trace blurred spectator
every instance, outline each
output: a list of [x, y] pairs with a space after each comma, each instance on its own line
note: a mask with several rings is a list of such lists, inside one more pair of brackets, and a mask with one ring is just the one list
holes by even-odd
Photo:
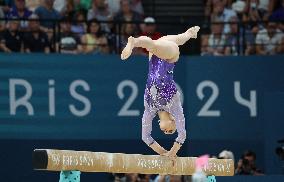
[[155, 182], [151, 179], [151, 175], [149, 174], [139, 174], [138, 176], [140, 180], [140, 182]]
[[239, 0], [235, 2], [232, 5], [232, 10], [234, 10], [236, 12], [237, 16], [240, 21], [244, 21], [245, 19], [244, 20], [246, 13], [247, 15], [248, 4], [244, 1]]
[[41, 5], [44, 0], [25, 0], [26, 4], [26, 6], [30, 11], [34, 12], [36, 8], [37, 8]]
[[125, 182], [126, 180], [125, 174], [123, 173], [112, 173], [111, 175], [110, 173], [109, 179], [110, 181], [115, 182]]
[[[236, 12], [231, 9], [225, 8], [225, 5], [223, 1], [221, 0], [215, 0], [213, 6], [213, 12], [211, 16], [211, 21], [217, 18], [221, 21], [224, 22], [228, 22], [229, 20], [232, 16], [236, 16]], [[224, 29], [224, 33], [228, 33], [230, 30], [230, 28], [228, 24], [225, 24]]]
[[81, 6], [85, 9], [87, 10], [91, 8], [91, 5], [93, 0], [80, 0]]
[[67, 2], [66, 0], [54, 0], [53, 7], [55, 10], [61, 14], [64, 9], [66, 8]]
[[255, 52], [255, 44], [254, 46], [255, 40], [254, 42], [255, 37], [259, 30], [259, 29], [263, 27], [262, 25], [261, 18], [257, 9], [258, 4], [258, 0], [250, 0], [246, 5], [246, 6], [245, 10], [241, 13], [237, 13], [238, 16], [241, 21], [242, 21], [240, 25], [239, 23], [239, 28], [243, 35], [242, 37], [245, 36], [243, 40], [245, 40], [246, 46], [248, 46], [245, 51], [245, 55], [247, 55], [251, 54]]
[[206, 46], [203, 50], [202, 54], [200, 55], [212, 55], [219, 56], [224, 55], [226, 39], [225, 33], [224, 35], [223, 32], [224, 27], [223, 23], [220, 19], [216, 19], [213, 22], [212, 26], [211, 24], [211, 33], [208, 38], [207, 40], [208, 40], [207, 42], [203, 42], [203, 45], [201, 46]]
[[100, 25], [96, 19], [94, 19], [89, 21], [87, 31], [88, 33], [84, 35], [81, 37], [82, 47], [82, 52], [87, 53], [94, 53], [92, 54], [99, 53], [108, 53], [109, 51], [109, 49], [107, 39], [106, 37], [101, 30], [101, 29]]
[[277, 27], [277, 23], [272, 22], [268, 22], [267, 24], [266, 22], [266, 28], [263, 29], [259, 31], [256, 37], [256, 53], [262, 55], [271, 55], [276, 54], [283, 53], [282, 46], [280, 45], [283, 45], [283, 36], [284, 38], [283, 32], [280, 31]]
[[141, 15], [144, 15], [144, 11], [142, 3], [142, 0], [131, 0], [131, 9]]
[[213, 0], [207, 0], [205, 4], [204, 14], [205, 16], [205, 21], [208, 22], [210, 21], [212, 11], [213, 7]]
[[241, 55], [245, 54], [246, 55], [250, 55], [253, 51], [254, 50], [253, 47], [255, 39], [254, 38], [253, 34], [248, 30], [247, 30], [240, 26], [239, 28], [238, 25], [239, 22], [237, 17], [231, 17], [230, 22], [230, 32], [227, 34], [226, 41], [225, 55]]
[[4, 31], [1, 40], [1, 42], [0, 46], [3, 51], [8, 53], [15, 52], [21, 52], [23, 43], [22, 36], [22, 35], [19, 31], [19, 21], [12, 19], [18, 19], [15, 17], [9, 17], [12, 18], [8, 23], [8, 29]]
[[238, 162], [237, 167], [235, 173], [237, 175], [262, 175], [262, 174], [261, 170], [257, 169], [256, 164], [256, 155], [253, 151], [247, 150], [249, 151], [245, 151], [241, 158]]
[[170, 182], [170, 176], [168, 175], [159, 175], [155, 178], [154, 182]]
[[[238, 26], [240, 35], [238, 35], [241, 40], [242, 38], [241, 42], [243, 42], [245, 56], [251, 54], [255, 52], [255, 37], [258, 31], [262, 26], [261, 25], [261, 19], [257, 9], [258, 4], [258, 0], [251, 0], [246, 2], [242, 1], [236, 1], [236, 2], [232, 4], [232, 9], [236, 11], [238, 18], [240, 22]], [[234, 25], [230, 25], [231, 28]]]
[[71, 20], [67, 18], [65, 18], [60, 24], [61, 31], [60, 38], [58, 41], [59, 45], [60, 52], [63, 53], [72, 54], [76, 54], [80, 52], [81, 48], [80, 42], [80, 38], [75, 34], [71, 32]]
[[11, 7], [14, 5], [14, 1], [12, 0], [0, 0], [0, 9], [1, 7], [4, 13], [5, 13], [9, 12]]
[[281, 0], [279, 4], [279, 8], [278, 6], [275, 11], [272, 13], [271, 17], [270, 17], [272, 21], [284, 21], [284, 0]]
[[90, 20], [95, 18], [100, 21], [104, 21], [108, 20], [111, 16], [111, 12], [109, 11], [108, 6], [106, 0], [93, 0], [91, 9], [88, 12], [87, 19]]
[[121, 10], [118, 13], [114, 18], [115, 21], [141, 21], [142, 19], [142, 17], [136, 12], [131, 9], [131, 1], [129, 0], [121, 0], [120, 3]]
[[258, 10], [260, 14], [262, 20], [264, 21], [268, 21], [268, 19], [272, 12], [274, 7], [275, 1], [276, 0], [258, 0], [259, 2], [258, 6], [257, 7]]
[[230, 31], [228, 34], [227, 32], [226, 41], [225, 55], [233, 55], [235, 56], [243, 53], [244, 51], [244, 47], [242, 33], [238, 28], [238, 21], [237, 17], [231, 17], [230, 22]]
[[[137, 33], [135, 30], [135, 25], [130, 23], [125, 23], [127, 24], [123, 24], [121, 30], [121, 34], [116, 36], [118, 41], [116, 42], [119, 42], [119, 37], [120, 39], [120, 45], [117, 46], [121, 49], [125, 47], [128, 41], [128, 39], [130, 36], [134, 36], [138, 34]], [[119, 53], [121, 51], [120, 49]], [[136, 50], [135, 48], [134, 50]]]
[[251, 0], [249, 5], [248, 3], [248, 5], [246, 14], [244, 14], [242, 21], [245, 22], [249, 22], [245, 25], [249, 28], [252, 29], [257, 29], [262, 27], [262, 19], [260, 15], [258, 8], [257, 10], [259, 0]]
[[[231, 8], [232, 6], [232, 4], [234, 0], [223, 0], [223, 2], [226, 8]], [[238, 1], [240, 0], [236, 0]]]
[[[207, 18], [211, 18], [210, 17], [213, 11], [214, 7], [219, 1], [219, 0], [209, 0], [204, 0], [206, 1], [205, 4], [205, 10], [204, 14]], [[230, 9], [232, 8], [232, 2], [236, 1], [235, 2], [240, 1], [238, 0], [220, 0], [221, 2], [222, 2], [225, 8]]]
[[126, 177], [126, 182], [138, 182], [139, 180], [138, 181], [139, 178], [137, 173], [130, 173], [125, 175]]
[[[142, 17], [137, 13], [131, 9], [131, 7], [130, 0], [121, 0], [120, 3], [121, 10], [114, 17], [114, 21], [117, 22], [124, 22], [126, 21], [135, 22], [136, 25], [135, 30], [135, 31], [139, 31], [139, 22], [143, 21], [142, 20]], [[121, 31], [119, 30], [115, 31], [117, 32]], [[116, 28], [118, 28], [117, 26]]]
[[[156, 23], [154, 18], [152, 17], [146, 17], [144, 20], [144, 26], [142, 26], [142, 31], [140, 35], [143, 36], [147, 36], [154, 40], [156, 40], [162, 37], [162, 34], [161, 33], [156, 31], [156, 27], [157, 28], [155, 23]], [[148, 54], [148, 51], [145, 49], [143, 49], [143, 53]]]
[[26, 0], [15, 0], [15, 4], [10, 10], [8, 14], [8, 18], [12, 16], [14, 17], [26, 19], [32, 14], [32, 12], [26, 8], [25, 1]]
[[[88, 11], [87, 19], [90, 20], [95, 18], [96, 19], [99, 21], [109, 21], [113, 19], [112, 15], [108, 7], [106, 0], [93, 0], [92, 7], [93, 8]], [[106, 32], [110, 32], [110, 28], [108, 24], [106, 23], [102, 23], [101, 26], [102, 30]]]
[[152, 17], [146, 17], [144, 20], [144, 25], [142, 29], [141, 36], [147, 36], [154, 40], [156, 40], [162, 37], [162, 34], [161, 33], [156, 31], [156, 22], [154, 18]]
[[154, 182], [182, 182], [182, 176], [176, 175], [159, 175], [155, 178]]
[[223, 150], [223, 151], [219, 153], [218, 158], [221, 159], [232, 159], [234, 162], [235, 160], [233, 152], [227, 150]]
[[209, 35], [207, 34], [202, 34], [201, 37], [201, 56], [211, 55], [211, 52], [210, 54], [208, 48], [209, 46], [208, 42], [209, 38]]
[[87, 28], [85, 21], [86, 23], [86, 17], [84, 11], [81, 10], [77, 12], [76, 13], [74, 17], [74, 21], [71, 27], [71, 31], [81, 37], [82, 35], [86, 33], [86, 28], [87, 30], [86, 26]]
[[120, 0], [107, 0], [108, 7], [110, 11], [112, 14], [113, 15], [117, 14], [119, 12], [120, 8]]
[[[129, 0], [130, 4], [132, 10], [141, 15], [144, 15], [144, 11], [142, 3], [142, 0]], [[120, 1], [122, 0], [107, 0], [107, 2], [109, 9], [113, 15], [118, 13], [121, 8]]]
[[[60, 12], [61, 16], [66, 17], [74, 18], [75, 14], [76, 14], [74, 2], [73, 0], [66, 0], [66, 4], [64, 8], [60, 11], [56, 10], [59, 12]], [[54, 6], [56, 6], [56, 2], [55, 0]]]
[[[29, 17], [32, 13], [31, 11], [26, 8], [25, 4], [25, 0], [15, 0], [15, 4], [11, 9], [7, 15], [8, 19], [10, 17], [15, 17], [19, 19], [28, 19]], [[26, 21], [21, 21], [20, 23], [20, 27], [24, 29], [25, 28], [27, 28], [28, 24], [28, 22]]]
[[51, 29], [54, 28], [54, 21], [47, 21], [50, 20], [58, 20], [60, 19], [60, 15], [58, 11], [56, 11], [53, 7], [54, 0], [43, 0], [43, 4], [37, 8], [36, 9], [34, 13], [37, 15], [38, 15], [39, 19], [43, 21], [40, 21], [40, 25], [45, 28], [43, 30], [47, 32], [50, 31], [47, 29]]
[[74, 0], [75, 9], [76, 11], [78, 10], [82, 10], [86, 11], [91, 8], [92, 0]]
[[40, 52], [49, 53], [50, 51], [48, 38], [47, 34], [40, 29], [39, 19], [37, 15], [34, 14], [30, 16], [29, 21], [30, 19], [28, 26], [29, 24], [29, 32], [26, 32], [24, 36], [24, 44], [25, 52], [29, 53], [32, 52]]
[[[1, 20], [3, 21], [0, 20], [0, 33], [5, 29], [5, 20]], [[5, 17], [4, 13], [1, 7], [0, 8], [0, 19], [4, 19]]]

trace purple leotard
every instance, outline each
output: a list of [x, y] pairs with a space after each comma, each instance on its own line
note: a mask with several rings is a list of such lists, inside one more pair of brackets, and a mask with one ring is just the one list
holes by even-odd
[[149, 146], [156, 141], [151, 137], [152, 125], [153, 118], [154, 118], [158, 111], [162, 111], [161, 110], [169, 112], [173, 117], [176, 123], [177, 133], [178, 131], [178, 137], [176, 138], [176, 142], [183, 144], [186, 138], [185, 121], [183, 110], [180, 99], [180, 95], [176, 87], [175, 83], [173, 79], [173, 70], [175, 65], [174, 63], [170, 63], [153, 55], [152, 56], [149, 62], [149, 70], [147, 82], [144, 97], [144, 103], [145, 109], [142, 120], [142, 140]]

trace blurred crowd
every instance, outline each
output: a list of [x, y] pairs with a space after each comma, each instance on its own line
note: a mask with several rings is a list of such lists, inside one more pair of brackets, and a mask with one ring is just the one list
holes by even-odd
[[[152, 17], [145, 16], [143, 7], [142, 0], [0, 0], [0, 52], [42, 52], [46, 53], [55, 52], [70, 54], [95, 54], [100, 53], [104, 54], [119, 53], [126, 44], [129, 36], [136, 36], [145, 35], [158, 40], [162, 35], [157, 31], [156, 20]], [[204, 9], [205, 21], [200, 38], [201, 43], [200, 52], [202, 56], [209, 55], [219, 56], [226, 55], [271, 55], [284, 53], [284, 0], [206, 0]], [[141, 49], [135, 49], [133, 53], [138, 54], [146, 55], [148, 51]]]
[[[256, 153], [250, 150], [244, 151], [239, 160], [235, 162], [235, 158], [234, 153], [228, 150], [223, 150], [217, 155], [219, 156], [211, 156], [212, 158], [225, 159], [231, 159], [234, 161], [235, 165], [235, 175], [264, 175], [263, 171], [257, 167], [256, 162]], [[192, 182], [191, 176], [168, 175], [154, 175], [134, 174], [112, 174], [110, 178], [110, 181], [115, 182]]]
[[189, 176], [185, 176], [171, 175], [172, 176], [166, 175], [158, 175], [140, 174], [112, 174], [110, 181], [117, 182], [189, 182]]
[[[144, 17], [144, 12], [141, 0], [0, 0], [0, 51], [9, 53], [12, 52], [45, 52], [43, 53], [58, 52], [71, 54], [84, 53], [92, 54], [95, 53], [111, 53], [118, 52], [126, 45], [128, 36], [149, 35], [159, 36], [159, 34], [155, 34], [155, 19], [151, 17]], [[136, 22], [138, 23], [117, 24], [114, 22]], [[136, 50], [136, 53], [144, 54], [145, 50]], [[137, 22], [145, 22], [140, 24]]]
[[201, 55], [213, 55], [217, 56], [228, 55], [272, 55], [284, 53], [284, 0], [210, 0], [206, 1], [205, 15], [207, 23], [211, 22], [211, 26], [207, 27], [207, 32], [202, 37], [202, 42]]

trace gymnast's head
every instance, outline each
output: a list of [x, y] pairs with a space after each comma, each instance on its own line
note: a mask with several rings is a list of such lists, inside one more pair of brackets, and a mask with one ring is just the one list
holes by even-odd
[[169, 113], [165, 111], [159, 111], [158, 114], [160, 119], [159, 122], [160, 129], [166, 134], [173, 134], [176, 130], [176, 124], [174, 119], [172, 115]]

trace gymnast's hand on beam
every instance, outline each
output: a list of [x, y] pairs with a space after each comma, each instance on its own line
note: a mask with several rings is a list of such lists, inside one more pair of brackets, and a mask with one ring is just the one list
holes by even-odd
[[172, 151], [167, 151], [167, 152], [160, 155], [164, 156], [175, 159], [177, 158], [177, 155], [176, 154], [171, 152]]
[[172, 151], [169, 151], [163, 154], [160, 155], [168, 157], [172, 162], [174, 167], [176, 164], [177, 155], [176, 154], [171, 152]]
[[181, 148], [181, 144], [180, 144], [176, 142], [175, 141], [172, 147], [169, 152], [170, 154], [170, 156], [176, 156], [176, 155], [180, 149]]

